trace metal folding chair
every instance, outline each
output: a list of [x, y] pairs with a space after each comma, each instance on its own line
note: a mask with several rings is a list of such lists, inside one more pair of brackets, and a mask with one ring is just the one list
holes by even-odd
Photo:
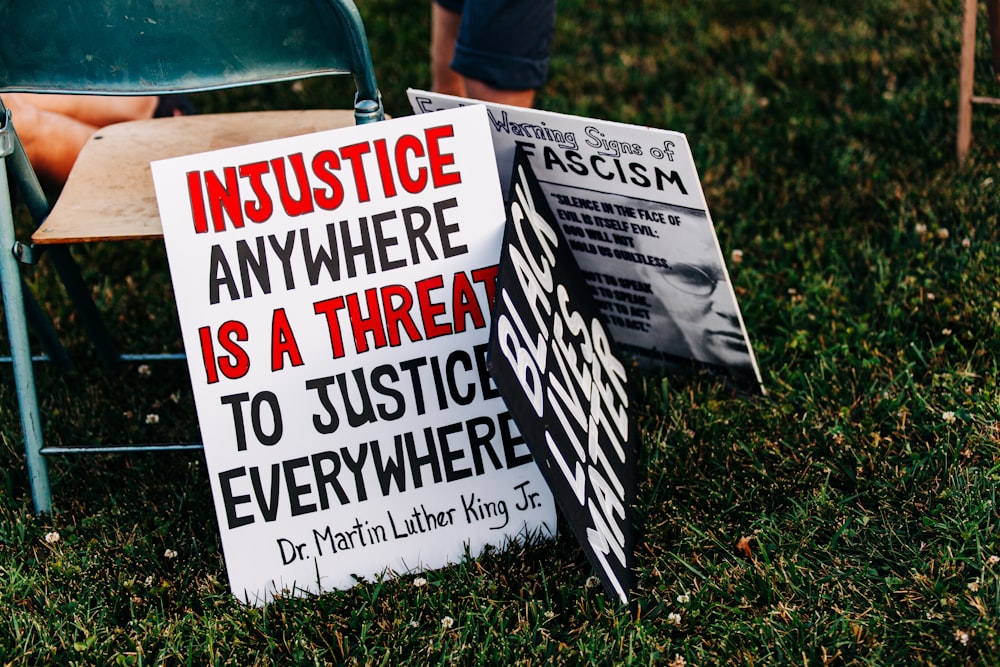
[[[36, 512], [52, 511], [51, 493], [45, 457], [51, 454], [197, 448], [201, 444], [112, 445], [93, 443], [61, 448], [45, 447], [33, 368], [28, 327], [34, 331], [48, 357], [66, 368], [68, 359], [46, 315], [23, 285], [19, 265], [35, 263], [43, 251], [54, 265], [104, 364], [112, 367], [122, 359], [163, 358], [159, 355], [119, 355], [65, 245], [80, 242], [158, 238], [162, 236], [149, 165], [152, 160], [383, 119], [383, 111], [363, 24], [352, 0], [257, 0], [251, 3], [226, 3], [201, 0], [67, 0], [63, 2], [0, 2], [0, 24], [5, 32], [0, 44], [0, 94], [12, 92], [120, 95], [162, 95], [198, 92], [326, 75], [353, 75], [357, 91], [352, 110], [279, 111], [186, 116], [124, 123], [103, 128], [86, 145], [56, 201], [49, 202], [16, 134], [16, 120], [0, 103], [0, 263], [0, 281], [32, 496]], [[22, 201], [39, 225], [28, 244], [16, 240], [8, 176], [16, 183]]]

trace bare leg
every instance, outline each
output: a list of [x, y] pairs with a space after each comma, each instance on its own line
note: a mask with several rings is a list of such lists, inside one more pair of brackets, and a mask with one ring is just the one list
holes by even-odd
[[12, 93], [3, 96], [3, 102], [10, 109], [15, 127], [28, 157], [41, 180], [48, 185], [60, 185], [65, 182], [79, 153], [92, 134], [99, 128], [117, 122], [152, 118], [159, 98], [147, 96], [140, 97], [67, 95]]
[[64, 183], [80, 151], [97, 127], [65, 115], [41, 108], [33, 104], [34, 99], [46, 96], [23, 94], [9, 94], [3, 96], [3, 102], [10, 111], [13, 122], [28, 157], [41, 180], [48, 185], [58, 185]]
[[432, 90], [435, 92], [463, 97], [467, 96], [466, 85], [464, 78], [450, 67], [454, 52], [462, 15], [443, 8], [436, 3], [432, 3], [431, 40], [431, 62]]
[[88, 125], [102, 127], [113, 123], [152, 118], [159, 99], [154, 96], [110, 96], [20, 93], [16, 95], [22, 103], [30, 104], [42, 110], [68, 116]]
[[531, 89], [525, 90], [505, 90], [494, 88], [477, 80], [466, 78], [465, 82], [469, 97], [485, 101], [523, 107], [533, 107], [535, 91]]

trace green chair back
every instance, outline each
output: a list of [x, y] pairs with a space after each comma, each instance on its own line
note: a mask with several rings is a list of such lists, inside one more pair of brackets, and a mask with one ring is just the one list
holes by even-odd
[[30, 2], [23, 0], [0, 0], [0, 25], [6, 26], [0, 44], [0, 91], [141, 95], [194, 92], [334, 74], [353, 74], [357, 89], [355, 107], [358, 123], [381, 119], [381, 104], [367, 40], [358, 11], [350, 0], [247, 0], [241, 3], [210, 0], [77, 0]]

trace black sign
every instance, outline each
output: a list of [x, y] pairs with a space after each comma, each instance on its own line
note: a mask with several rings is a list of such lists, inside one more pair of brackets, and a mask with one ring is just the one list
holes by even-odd
[[630, 596], [635, 584], [634, 555], [637, 534], [633, 524], [637, 482], [637, 431], [631, 412], [632, 398], [626, 370], [607, 332], [589, 288], [557, 224], [527, 160], [519, 147], [515, 155], [505, 242], [501, 258], [490, 342], [490, 367], [493, 377], [568, 523], [596, 569], [608, 595], [624, 604], [635, 605]]

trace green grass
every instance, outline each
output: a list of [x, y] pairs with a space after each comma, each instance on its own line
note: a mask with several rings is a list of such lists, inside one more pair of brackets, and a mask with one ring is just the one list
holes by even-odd
[[[196, 453], [51, 459], [56, 514], [33, 516], [10, 370], [0, 370], [0, 664], [194, 665], [215, 664], [672, 664], [821, 665], [1000, 664], [1000, 525], [996, 494], [1000, 476], [1000, 386], [1000, 247], [996, 217], [1000, 192], [1000, 115], [977, 106], [972, 154], [961, 167], [954, 160], [960, 3], [937, 0], [851, 0], [815, 5], [767, 0], [562, 0], [550, 80], [537, 101], [541, 108], [683, 131], [691, 143], [724, 251], [743, 250], [742, 261], [730, 268], [770, 395], [761, 400], [734, 400], [711, 377], [642, 379], [640, 512], [645, 536], [638, 554], [641, 616], [630, 620], [586, 582], [592, 571], [571, 537], [500, 550], [427, 575], [428, 585], [416, 588], [412, 575], [307, 599], [282, 599], [264, 609], [244, 608], [230, 596], [202, 457]], [[165, 363], [111, 378], [86, 370], [67, 377], [40, 367], [48, 443], [198, 438], [184, 369]], [[162, 245], [81, 247], [78, 257], [124, 348], [175, 351], [180, 345]], [[428, 3], [371, 0], [361, 3], [387, 111], [408, 116], [405, 88], [427, 86]], [[347, 82], [313, 82], [198, 98], [205, 111], [343, 105], [352, 92]], [[83, 369], [93, 356], [47, 262], [27, 275]], [[983, 39], [977, 70], [981, 89], [991, 76]]]

